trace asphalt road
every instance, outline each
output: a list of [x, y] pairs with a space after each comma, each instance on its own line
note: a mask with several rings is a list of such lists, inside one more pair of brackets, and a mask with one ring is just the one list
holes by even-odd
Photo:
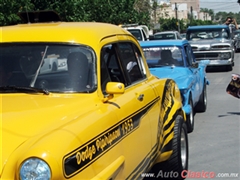
[[[228, 180], [240, 180], [240, 100], [226, 93], [226, 88], [230, 81], [232, 73], [236, 73], [240, 74], [240, 53], [235, 53], [235, 65], [232, 71], [227, 71], [223, 68], [207, 68], [207, 77], [211, 84], [207, 86], [207, 97], [208, 99], [206, 112], [195, 114], [195, 120], [194, 131], [188, 135], [189, 141], [189, 168], [187, 180], [205, 179]], [[154, 178], [145, 178], [147, 180]], [[175, 178], [169, 178], [169, 179], [173, 180]]]
[[[195, 128], [193, 132], [189, 134], [189, 175], [196, 175], [200, 173], [207, 175], [208, 171], [208, 177], [214, 177], [213, 179], [229, 180], [240, 179], [240, 100], [226, 93], [226, 88], [231, 79], [231, 74], [236, 73], [240, 74], [240, 53], [235, 53], [235, 65], [232, 71], [224, 71], [224, 69], [214, 68], [207, 68], [207, 76], [211, 84], [207, 88], [207, 96], [208, 100], [207, 111], [204, 113], [199, 113], [195, 114]], [[189, 177], [188, 180], [198, 179], [195, 177]], [[205, 178], [197, 178], [200, 179], [207, 179]]]

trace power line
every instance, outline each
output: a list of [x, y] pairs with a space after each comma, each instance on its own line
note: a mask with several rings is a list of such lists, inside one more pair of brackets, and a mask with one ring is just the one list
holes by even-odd
[[235, 2], [226, 2], [228, 3], [224, 2], [215, 1], [201, 2], [200, 0], [200, 8], [205, 9], [203, 8], [212, 9], [214, 11], [230, 12], [234, 12], [235, 13], [239, 12], [239, 5], [236, 0], [233, 1]]
[[[219, 0], [217, 1], [212, 1], [206, 0], [208, 1], [200, 1], [200, 3], [222, 3], [226, 4], [226, 2], [226, 1], [219, 2]], [[235, 1], [228, 1], [227, 3], [231, 3], [238, 4], [237, 1], [238, 0], [233, 0]]]

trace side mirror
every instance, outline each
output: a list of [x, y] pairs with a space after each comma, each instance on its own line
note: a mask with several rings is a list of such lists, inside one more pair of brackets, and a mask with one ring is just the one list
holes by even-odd
[[125, 87], [123, 83], [117, 82], [108, 82], [106, 86], [106, 92], [109, 94], [123, 94], [125, 90]]
[[198, 68], [199, 67], [199, 63], [197, 62], [193, 62], [192, 65], [193, 68]]

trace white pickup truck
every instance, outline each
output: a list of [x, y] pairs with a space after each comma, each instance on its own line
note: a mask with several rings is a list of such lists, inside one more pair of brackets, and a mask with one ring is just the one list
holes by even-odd
[[149, 40], [149, 35], [151, 35], [152, 34], [148, 27], [146, 25], [130, 24], [126, 24], [124, 25], [120, 25], [120, 26], [128, 31], [136, 37], [138, 41], [145, 41]]

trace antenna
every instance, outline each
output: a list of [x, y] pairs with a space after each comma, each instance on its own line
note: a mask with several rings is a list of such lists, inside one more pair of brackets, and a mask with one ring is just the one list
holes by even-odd
[[27, 20], [28, 24], [30, 24], [30, 21], [28, 11], [27, 6], [26, 4], [26, 8]]

